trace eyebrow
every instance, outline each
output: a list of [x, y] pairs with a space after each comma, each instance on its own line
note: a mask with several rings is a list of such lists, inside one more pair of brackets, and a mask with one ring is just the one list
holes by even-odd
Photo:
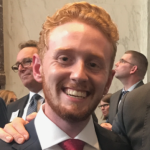
[[98, 107], [100, 107], [104, 105], [111, 105], [108, 103], [106, 104], [98, 105]]
[[65, 52], [70, 51], [71, 52], [75, 49], [71, 48], [59, 48], [54, 50], [56, 51], [53, 53]]
[[[67, 52], [71, 53], [76, 49], [72, 48], [68, 48], [70, 47], [66, 48], [61, 48], [55, 49], [54, 55], [56, 55], [58, 52], [58, 55], [62, 53]], [[90, 56], [91, 58], [95, 58], [103, 60], [103, 57], [101, 55], [93, 54], [94, 53], [90, 54]], [[90, 53], [87, 53], [88, 51], [92, 51], [93, 50], [89, 50], [87, 49], [86, 54], [85, 52], [80, 52], [83, 53], [84, 53], [84, 55], [88, 55]]]
[[18, 60], [15, 64], [21, 63], [27, 60], [32, 60], [32, 58], [28, 57], [26, 58], [25, 58], [21, 61], [19, 62]]

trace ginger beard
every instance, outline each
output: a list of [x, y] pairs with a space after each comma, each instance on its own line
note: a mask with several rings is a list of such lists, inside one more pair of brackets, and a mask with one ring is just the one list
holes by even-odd
[[[86, 105], [86, 107], [85, 108], [81, 110], [78, 106], [79, 105], [75, 103], [71, 103], [70, 105], [72, 109], [70, 110], [69, 108], [69, 110], [60, 102], [62, 101], [57, 100], [57, 102], [54, 96], [51, 91], [52, 87], [49, 87], [51, 86], [45, 83], [47, 83], [44, 76], [44, 72], [42, 76], [43, 82], [43, 90], [45, 97], [46, 101], [48, 104], [57, 115], [64, 120], [71, 123], [76, 123], [82, 121], [83, 121], [89, 118], [89, 117], [94, 111], [99, 103], [100, 100], [102, 96], [95, 100], [95, 102], [90, 105]], [[59, 90], [56, 86], [55, 90]]]

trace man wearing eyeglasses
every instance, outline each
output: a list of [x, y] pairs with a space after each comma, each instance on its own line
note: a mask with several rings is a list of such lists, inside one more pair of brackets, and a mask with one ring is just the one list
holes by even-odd
[[122, 57], [115, 65], [115, 77], [121, 81], [123, 85], [123, 89], [120, 90], [115, 93], [111, 96], [110, 103], [109, 114], [108, 119], [108, 123], [105, 123], [101, 124], [101, 126], [109, 130], [111, 130], [113, 121], [118, 111], [118, 108], [124, 95], [128, 92], [130, 92], [135, 89], [143, 85], [144, 84], [143, 81], [142, 81], [145, 75], [147, 70], [148, 64], [147, 58], [142, 54], [139, 52], [131, 50], [127, 51], [126, 51], [124, 55]]
[[10, 122], [16, 117], [21, 117], [26, 120], [26, 116], [33, 112], [37, 112], [39, 109], [44, 100], [44, 95], [42, 89], [42, 84], [36, 81], [33, 76], [32, 61], [33, 54], [38, 53], [37, 41], [30, 40], [28, 42], [22, 43], [19, 44], [19, 48], [20, 50], [17, 56], [16, 63], [12, 66], [12, 70], [15, 72], [18, 72], [18, 74], [23, 84], [30, 92], [29, 94], [25, 96], [13, 103], [7, 106], [8, 118]]
[[112, 94], [110, 93], [109, 93], [104, 96], [103, 97], [100, 101], [100, 105], [98, 106], [101, 110], [103, 115], [103, 120], [106, 120], [107, 123], [109, 111], [110, 98]]

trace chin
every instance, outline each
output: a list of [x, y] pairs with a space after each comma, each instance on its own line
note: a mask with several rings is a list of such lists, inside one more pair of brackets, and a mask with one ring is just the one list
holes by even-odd
[[58, 104], [54, 104], [53, 101], [49, 100], [48, 102], [47, 100], [48, 104], [57, 115], [64, 120], [70, 123], [75, 123], [80, 122], [86, 120], [87, 120], [94, 110], [95, 109], [91, 109], [87, 107], [83, 109], [79, 108], [77, 105], [73, 104], [73, 105], [69, 107], [69, 109], [64, 106], [62, 106], [59, 102]]
[[76, 112], [63, 111], [63, 113], [59, 113], [58, 115], [64, 120], [71, 123], [75, 123], [83, 121], [88, 119], [91, 114], [92, 113], [86, 110], [84, 111], [79, 112], [79, 111], [75, 113]]
[[27, 81], [23, 83], [26, 88], [30, 87], [31, 86], [31, 82], [27, 82]]

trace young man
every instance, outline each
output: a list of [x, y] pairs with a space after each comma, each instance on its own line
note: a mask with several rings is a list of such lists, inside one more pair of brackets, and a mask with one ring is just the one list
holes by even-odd
[[123, 150], [129, 150], [130, 148], [126, 140], [122, 137], [104, 129], [97, 124], [93, 123], [91, 115], [95, 109], [103, 95], [107, 93], [111, 83], [114, 73], [112, 70], [114, 59], [116, 52], [116, 44], [118, 40], [118, 34], [117, 29], [107, 12], [101, 8], [94, 5], [91, 5], [86, 2], [77, 2], [79, 3], [68, 4], [56, 12], [52, 17], [48, 17], [46, 21], [43, 25], [43, 29], [40, 35], [40, 45], [39, 55], [34, 53], [33, 60], [33, 69], [34, 77], [38, 82], [43, 83], [43, 91], [45, 95], [45, 104], [43, 104], [35, 119], [25, 126], [31, 136], [24, 144], [20, 145], [15, 143], [7, 144], [1, 141], [0, 144], [4, 149], [24, 149], [28, 150], [33, 149], [39, 150], [44, 149], [55, 149], [60, 150], [69, 147], [76, 149], [92, 150], [97, 149], [110, 150], [108, 149]]
[[110, 99], [110, 105], [108, 119], [108, 123], [104, 123], [100, 125], [104, 127], [107, 129], [111, 130], [113, 121], [118, 111], [119, 106], [121, 102], [121, 100], [126, 92], [130, 92], [135, 89], [143, 85], [144, 85], [143, 80], [147, 70], [148, 64], [147, 58], [141, 53], [136, 51], [130, 50], [128, 51], [125, 52], [125, 53], [122, 57], [115, 65], [115, 77], [120, 80], [123, 85], [123, 89], [121, 89], [113, 94]]

